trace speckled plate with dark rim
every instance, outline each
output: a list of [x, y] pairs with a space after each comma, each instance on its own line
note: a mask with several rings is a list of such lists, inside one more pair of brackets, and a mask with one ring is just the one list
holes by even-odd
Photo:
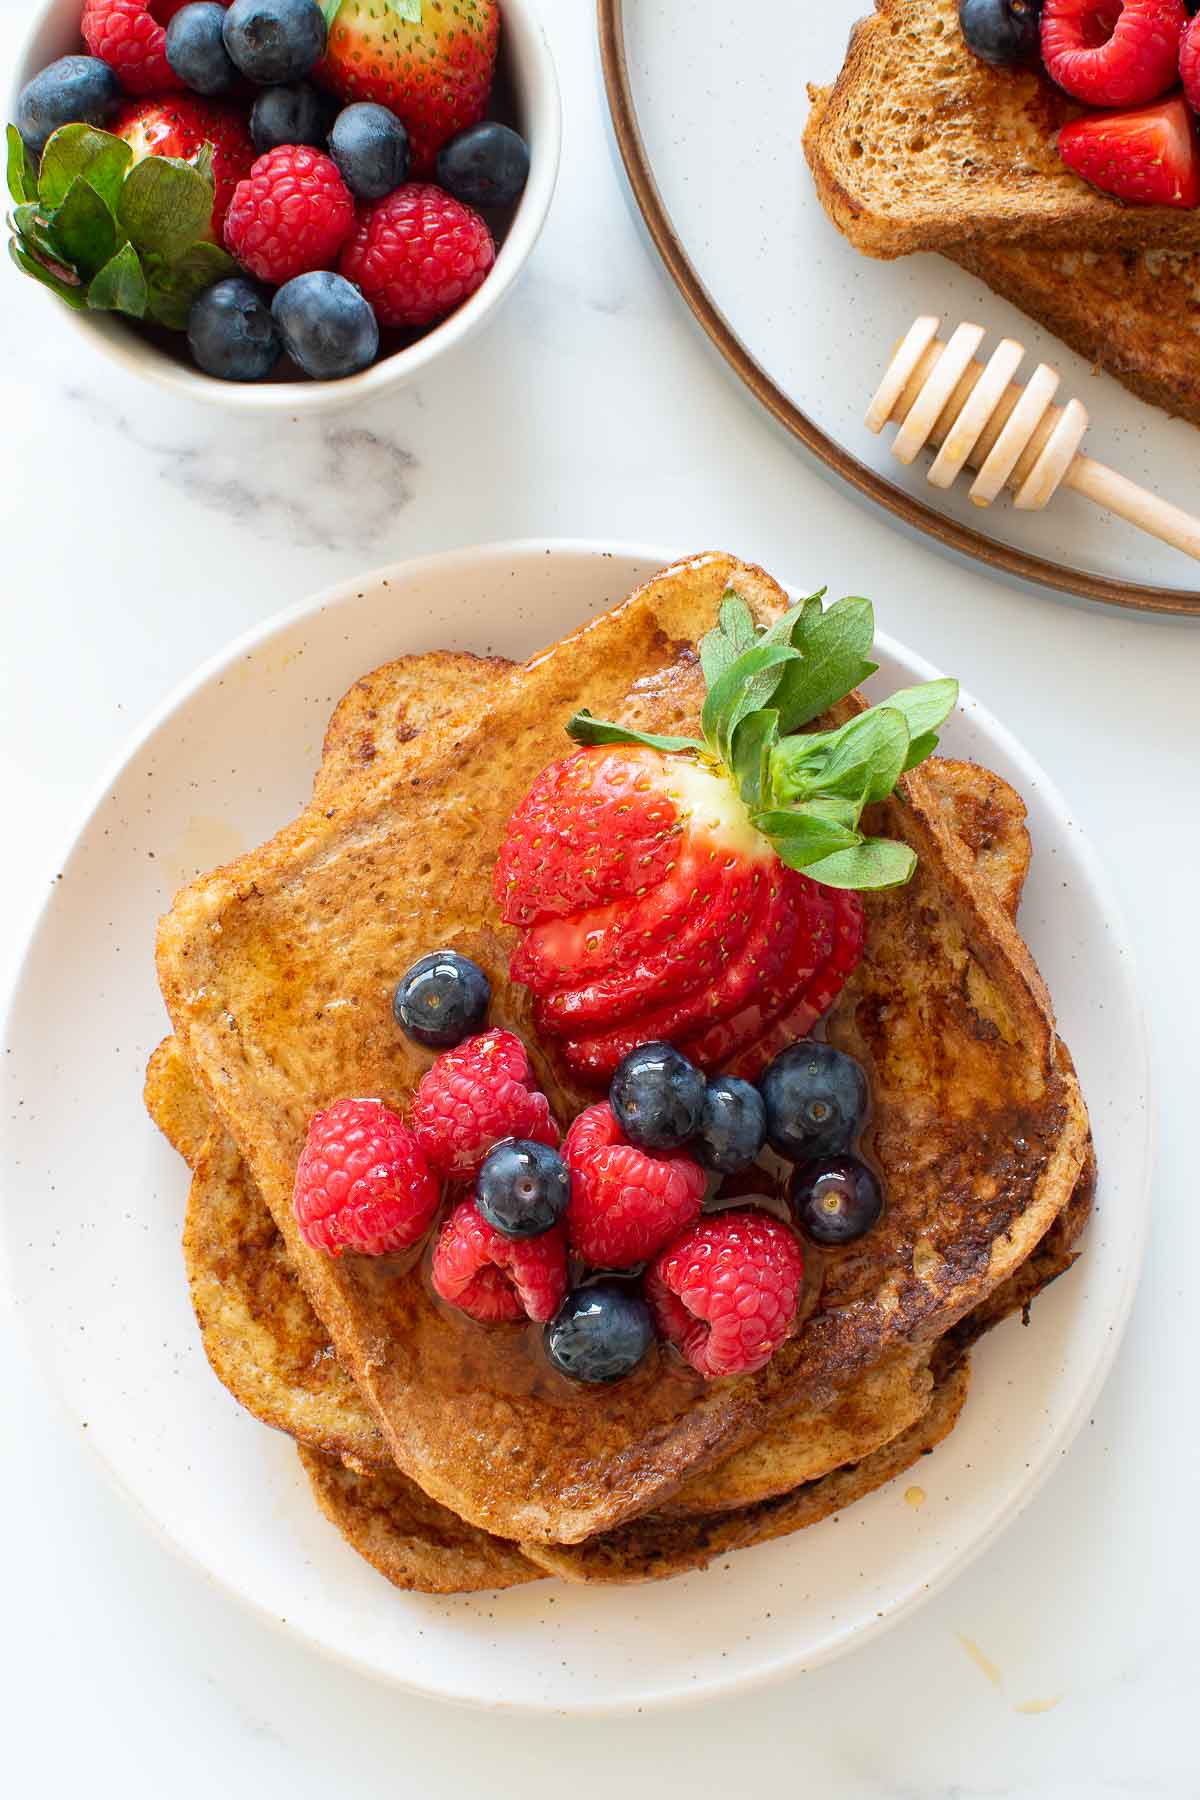
[[[798, 1536], [720, 1559], [706, 1572], [636, 1590], [539, 1583], [502, 1593], [440, 1599], [397, 1592], [352, 1552], [316, 1510], [291, 1442], [246, 1415], [209, 1372], [194, 1323], [178, 1244], [188, 1172], [147, 1120], [140, 1095], [146, 1056], [168, 1027], [153, 972], [154, 925], [178, 883], [260, 841], [303, 805], [329, 715], [341, 693], [364, 672], [401, 653], [447, 647], [525, 656], [621, 597], [671, 557], [661, 549], [574, 542], [484, 545], [361, 576], [261, 625], [198, 671], [149, 720], [105, 779], [62, 864], [22, 965], [0, 1056], [0, 1266], [39, 1361], [115, 1482], [166, 1540], [264, 1617], [342, 1661], [421, 1693], [487, 1706], [589, 1712], [637, 1709], [714, 1695], [826, 1662], [903, 1617], [997, 1537], [1055, 1465], [1089, 1410], [1116, 1349], [1138, 1273], [1151, 1174], [1146, 1059], [1135, 970], [1109, 888], [1063, 799], [1005, 729], [966, 696], [944, 731], [948, 752], [991, 765], [1026, 795], [1037, 850], [1023, 902], [1022, 927], [1048, 980], [1091, 1107], [1103, 1185], [1082, 1263], [1039, 1301], [1035, 1331], [1011, 1320], [980, 1347], [964, 1417], [921, 1474], [927, 1504], [906, 1504], [902, 1480]], [[883, 693], [935, 673], [920, 657], [882, 635], [876, 644]], [[87, 970], [87, 1006], [79, 1006], [79, 970]]]
[[[987, 531], [976, 528], [962, 494], [934, 498], [921, 467], [905, 473], [858, 427], [889, 350], [917, 312], [954, 313], [1009, 332], [1064, 370], [1063, 392], [1080, 394], [1094, 416], [1088, 449], [1167, 497], [1188, 505], [1187, 467], [1196, 468], [1200, 445], [1193, 428], [1151, 409], [1105, 377], [1098, 381], [1066, 348], [942, 258], [918, 257], [887, 265], [856, 256], [821, 215], [800, 149], [808, 80], [829, 81], [837, 73], [849, 24], [869, 9], [869, 0], [832, 0], [820, 7], [796, 7], [793, 0], [761, 0], [751, 32], [739, 25], [737, 9], [688, 8], [685, 34], [671, 18], [672, 0], [597, 0], [601, 59], [616, 140], [637, 207], [664, 266], [695, 318], [739, 379], [779, 425], [854, 491], [945, 549], [1042, 589], [1139, 611], [1200, 615], [1200, 588], [1190, 560], [1070, 496], [1058, 498], [1046, 514], [1019, 515], [1004, 501], [986, 513]], [[830, 337], [870, 313], [872, 329], [853, 333], [841, 358], [820, 340], [822, 301], [829, 305]], [[790, 350], [805, 334], [795, 318], [809, 317], [807, 356], [788, 369]], [[731, 205], [720, 183], [743, 180]], [[1084, 566], [1093, 547], [1109, 568]], [[824, 396], [837, 389], [838, 405], [823, 409]]]

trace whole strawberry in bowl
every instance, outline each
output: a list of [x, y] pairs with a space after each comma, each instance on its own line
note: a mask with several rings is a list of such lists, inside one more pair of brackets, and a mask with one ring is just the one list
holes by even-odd
[[53, 295], [59, 312], [123, 368], [190, 397], [247, 410], [322, 410], [372, 396], [410, 379], [477, 329], [509, 292], [534, 246], [552, 199], [559, 155], [560, 109], [553, 64], [529, 0], [462, 0], [450, 31], [438, 0], [395, 0], [385, 9], [391, 40], [387, 58], [368, 57], [388, 77], [368, 90], [348, 67], [373, 26], [354, 0], [75, 0], [48, 0], [17, 64], [6, 139], [11, 262]]

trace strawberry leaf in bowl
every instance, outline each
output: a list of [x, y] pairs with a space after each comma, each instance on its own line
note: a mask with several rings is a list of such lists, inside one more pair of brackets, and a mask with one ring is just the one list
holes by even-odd
[[10, 255], [17, 266], [75, 309], [114, 311], [179, 330], [185, 329], [192, 300], [204, 289], [237, 270], [235, 259], [210, 239], [214, 188], [211, 153], [206, 145], [193, 161], [151, 155], [136, 163], [130, 145], [121, 138], [83, 123], [61, 127], [48, 141], [36, 172], [14, 127], [7, 129], [7, 179], [16, 206], [11, 217]]
[[15, 125], [9, 123], [6, 134], [6, 175], [9, 194], [16, 203], [21, 204], [34, 201], [37, 197], [37, 172]]

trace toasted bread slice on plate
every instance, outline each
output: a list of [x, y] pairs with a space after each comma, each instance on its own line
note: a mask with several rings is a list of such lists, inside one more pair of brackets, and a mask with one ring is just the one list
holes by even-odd
[[[147, 1105], [161, 1128], [195, 1169], [183, 1242], [192, 1296], [209, 1362], [227, 1387], [256, 1416], [328, 1456], [348, 1461], [359, 1470], [394, 1467], [372, 1416], [338, 1362], [318, 1319], [304, 1298], [277, 1231], [233, 1143], [217, 1125], [172, 1038], [154, 1052], [147, 1075]], [[884, 1359], [830, 1406], [789, 1414], [715, 1468], [691, 1479], [662, 1509], [667, 1516], [700, 1516], [773, 1497], [867, 1455], [914, 1424], [930, 1407], [934, 1387], [926, 1353], [904, 1347]], [[380, 756], [397, 768], [421, 729], [474, 691], [479, 697], [504, 664], [442, 653], [400, 659], [357, 681], [334, 713], [314, 789], [317, 801], [331, 802], [343, 781]], [[1030, 858], [1021, 800], [1008, 785], [977, 765], [938, 758], [935, 768], [940, 807], [975, 857], [976, 870], [1014, 914]], [[192, 1153], [198, 1134], [211, 1140]]]
[[948, 248], [945, 254], [1144, 400], [1200, 427], [1200, 253], [1096, 249], [1045, 250], [981, 240]]
[[1200, 211], [1166, 206], [1128, 206], [1090, 187], [1061, 162], [1056, 147], [1056, 131], [1083, 111], [1038, 70], [991, 67], [972, 55], [961, 38], [956, 0], [876, 0], [876, 12], [855, 25], [842, 69], [830, 90], [816, 92], [803, 143], [820, 198], [832, 221], [861, 252], [881, 259], [978, 242], [1110, 250], [1115, 248], [1200, 249]]
[[[653, 1351], [644, 1368], [611, 1391], [565, 1396], [525, 1353], [510, 1357], [433, 1301], [416, 1270], [326, 1259], [302, 1244], [290, 1208], [293, 1169], [310, 1113], [340, 1093], [377, 1093], [403, 1107], [424, 1065], [389, 1017], [394, 975], [436, 942], [454, 944], [480, 959], [493, 979], [493, 1022], [528, 1032], [525, 995], [507, 982], [509, 938], [490, 904], [490, 871], [507, 818], [534, 776], [562, 750], [561, 722], [580, 705], [656, 731], [688, 729], [701, 693], [694, 646], [732, 583], [763, 620], [778, 615], [786, 597], [762, 572], [717, 555], [681, 563], [526, 666], [499, 675], [484, 705], [433, 723], [422, 736], [420, 771], [396, 777], [369, 765], [264, 848], [184, 890], [160, 928], [159, 976], [190, 1067], [243, 1151], [308, 1294], [403, 1472], [468, 1522], [506, 1538], [572, 1544], [640, 1514], [789, 1410], [828, 1399], [897, 1346], [933, 1341], [1021, 1266], [1073, 1192], [1086, 1150], [1086, 1115], [1071, 1070], [1062, 1060], [1042, 983], [1001, 904], [975, 891], [973, 854], [948, 831], [929, 778], [914, 770], [883, 824], [918, 849], [921, 869], [910, 888], [869, 902], [871, 952], [828, 1025], [868, 1066], [877, 1100], [875, 1144], [892, 1201], [872, 1247], [832, 1271], [822, 1306], [763, 1372], [704, 1388]], [[585, 1097], [544, 1057], [540, 1073], [565, 1111]], [[932, 1021], [937, 1042], [920, 1039], [916, 1018]]]

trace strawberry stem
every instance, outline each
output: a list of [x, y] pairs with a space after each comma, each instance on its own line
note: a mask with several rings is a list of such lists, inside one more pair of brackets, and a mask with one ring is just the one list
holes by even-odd
[[863, 809], [888, 797], [903, 773], [927, 758], [938, 744], [937, 731], [958, 701], [958, 682], [945, 678], [902, 690], [832, 730], [804, 731], [878, 668], [868, 657], [874, 638], [874, 612], [869, 600], [849, 596], [824, 609], [824, 589], [800, 601], [769, 628], [758, 627], [745, 600], [730, 588], [722, 599], [716, 627], [701, 640], [699, 651], [707, 692], [701, 716], [702, 739], [651, 735], [597, 719], [584, 709], [567, 723], [567, 733], [582, 745], [630, 743], [718, 762], [735, 785], [754, 822], [784, 863], [831, 887], [867, 890], [894, 887], [910, 879], [917, 863], [908, 845], [863, 835], [859, 827]]

